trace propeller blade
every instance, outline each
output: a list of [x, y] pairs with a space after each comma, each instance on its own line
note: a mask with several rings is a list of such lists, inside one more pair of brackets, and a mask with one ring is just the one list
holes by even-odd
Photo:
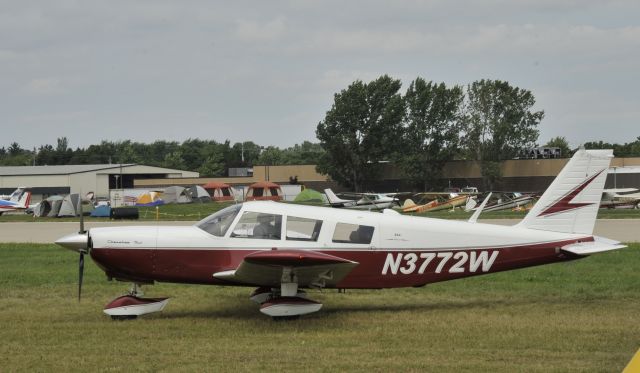
[[82, 199], [80, 196], [78, 199], [77, 211], [75, 211], [79, 214], [80, 220], [80, 228], [79, 232], [80, 234], [84, 234], [86, 232], [84, 228], [84, 217], [82, 205]]
[[78, 300], [80, 303], [81, 298], [81, 294], [83, 278], [84, 264], [84, 252], [80, 251], [79, 264], [79, 274], [78, 293]]

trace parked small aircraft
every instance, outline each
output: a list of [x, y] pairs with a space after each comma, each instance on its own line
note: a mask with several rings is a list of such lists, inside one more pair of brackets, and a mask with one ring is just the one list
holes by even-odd
[[[533, 202], [535, 197], [531, 194], [527, 194], [516, 192], [492, 192], [492, 197], [482, 211], [496, 211], [515, 208], [519, 208]], [[465, 211], [474, 211], [478, 208], [476, 205], [478, 201], [474, 198], [469, 198], [465, 207]]]
[[332, 207], [340, 207], [352, 209], [369, 210], [380, 210], [392, 207], [397, 204], [397, 200], [394, 196], [394, 194], [368, 193], [347, 193], [351, 196], [357, 199], [345, 199], [339, 198], [330, 188], [324, 189], [324, 191], [329, 203]]
[[456, 193], [438, 192], [427, 192], [425, 193], [419, 193], [415, 195], [420, 199], [418, 203], [414, 203], [414, 201], [410, 199], [405, 200], [401, 210], [404, 212], [411, 212], [418, 213], [430, 211], [435, 211], [454, 208], [464, 205], [466, 201], [470, 198], [467, 194], [461, 195]]
[[5, 212], [14, 211], [25, 210], [29, 208], [29, 204], [31, 197], [31, 192], [27, 190], [23, 187], [19, 187], [6, 199], [0, 199], [0, 216]]
[[430, 283], [582, 258], [595, 253], [623, 248], [619, 242], [592, 235], [612, 150], [581, 150], [577, 152], [522, 221], [514, 227], [476, 223], [478, 210], [468, 222], [408, 216], [386, 209], [383, 213], [277, 203], [269, 201], [249, 202], [233, 205], [217, 212], [190, 227], [153, 226], [94, 228], [87, 232], [81, 227], [80, 232], [59, 239], [56, 243], [80, 254], [78, 296], [81, 290], [85, 254], [89, 254], [109, 278], [134, 283], [129, 293], [106, 305], [104, 312], [115, 318], [129, 318], [163, 309], [168, 298], [142, 298], [140, 285], [164, 282], [256, 287], [250, 298], [260, 304], [260, 311], [273, 317], [293, 317], [318, 311], [323, 305], [308, 298], [303, 288], [371, 289], [422, 286]]
[[625, 188], [621, 189], [604, 189], [600, 207], [605, 208], [631, 208], [640, 209], [640, 193], [638, 189], [634, 188]]

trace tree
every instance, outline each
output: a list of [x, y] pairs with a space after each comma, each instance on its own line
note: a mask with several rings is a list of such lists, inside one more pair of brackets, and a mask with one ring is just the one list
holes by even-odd
[[472, 83], [467, 88], [465, 111], [465, 131], [464, 142], [468, 156], [481, 162], [482, 172], [486, 188], [492, 188], [496, 180], [501, 176], [497, 161], [513, 158], [522, 153], [523, 150], [534, 146], [539, 134], [537, 126], [544, 116], [544, 111], [531, 111], [536, 99], [530, 91], [511, 86], [508, 82], [487, 80], [481, 80]]
[[572, 152], [569, 146], [569, 144], [565, 137], [561, 137], [559, 136], [553, 138], [547, 142], [544, 146], [547, 147], [555, 147], [560, 148], [561, 153], [561, 157], [566, 158], [568, 158], [572, 156]]
[[301, 144], [296, 144], [292, 147], [282, 150], [282, 164], [294, 165], [317, 164], [319, 159], [323, 156], [324, 150], [320, 144], [316, 143], [312, 143], [308, 141], [305, 141]]
[[235, 143], [229, 150], [226, 155], [225, 161], [226, 161], [228, 167], [248, 167], [252, 166], [256, 162], [260, 155], [262, 147], [250, 141], [239, 143]]
[[272, 146], [267, 146], [269, 147], [264, 148], [260, 154], [260, 155], [256, 161], [256, 164], [263, 165], [275, 165], [284, 164], [284, 156], [283, 151], [276, 147]]
[[134, 145], [130, 140], [125, 140], [127, 141], [121, 142], [116, 144], [117, 152], [117, 161], [120, 163], [135, 163], [133, 164], [141, 163], [141, 158], [136, 151], [136, 147]]
[[11, 156], [16, 156], [22, 154], [24, 150], [23, 150], [17, 142], [13, 142], [8, 149], [8, 155]]
[[186, 168], [184, 161], [182, 157], [182, 153], [179, 149], [167, 154], [166, 155], [162, 163], [162, 167], [183, 170]]
[[320, 158], [317, 167], [318, 171], [329, 175], [336, 181], [360, 191], [365, 180], [371, 180], [376, 176], [379, 169], [379, 162], [390, 159], [399, 144], [402, 127], [402, 119], [404, 115], [404, 103], [399, 91], [402, 83], [385, 75], [369, 83], [356, 81], [347, 88], [334, 95], [334, 102], [331, 108], [326, 114], [325, 119], [318, 124], [316, 134], [325, 153]]
[[585, 143], [584, 146], [587, 149], [613, 149], [615, 157], [636, 157], [640, 156], [640, 136], [635, 141], [627, 143], [621, 145], [617, 143], [613, 144], [607, 142], [599, 141], [594, 141]]
[[226, 169], [224, 161], [224, 156], [223, 152], [221, 148], [217, 146], [207, 146], [207, 152], [205, 155], [205, 159], [201, 166], [197, 169], [201, 177], [215, 177], [224, 176]]
[[448, 89], [444, 83], [436, 84], [432, 82], [426, 82], [423, 78], [418, 78], [410, 84], [404, 98], [407, 110], [406, 123], [403, 139], [404, 147], [399, 162], [406, 175], [420, 186], [423, 190], [427, 190], [428, 185], [441, 178], [443, 168], [445, 163], [454, 158], [458, 151], [460, 143], [460, 126], [461, 107], [464, 95], [461, 87], [457, 86]]

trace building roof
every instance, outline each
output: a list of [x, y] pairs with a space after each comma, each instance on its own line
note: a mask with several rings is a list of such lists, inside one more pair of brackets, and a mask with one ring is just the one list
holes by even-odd
[[277, 184], [269, 181], [260, 181], [250, 185], [249, 188], [255, 188], [253, 189], [262, 188], [280, 188], [280, 185]]
[[0, 166], [0, 176], [17, 176], [40, 175], [65, 175], [97, 171], [111, 169], [118, 169], [121, 167], [126, 167], [135, 166], [136, 164], [94, 164], [90, 165], [63, 165], [41, 166]]
[[230, 186], [231, 185], [221, 182], [217, 182], [213, 181], [205, 184], [202, 186], [206, 189], [229, 188]]

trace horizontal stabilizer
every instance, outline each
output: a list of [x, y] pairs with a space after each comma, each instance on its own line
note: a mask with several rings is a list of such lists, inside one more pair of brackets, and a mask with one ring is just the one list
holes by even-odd
[[589, 255], [609, 251], [625, 248], [626, 246], [617, 241], [608, 239], [602, 237], [594, 236], [594, 241], [587, 242], [583, 242], [571, 244], [561, 247], [561, 250], [567, 252], [578, 255]]

